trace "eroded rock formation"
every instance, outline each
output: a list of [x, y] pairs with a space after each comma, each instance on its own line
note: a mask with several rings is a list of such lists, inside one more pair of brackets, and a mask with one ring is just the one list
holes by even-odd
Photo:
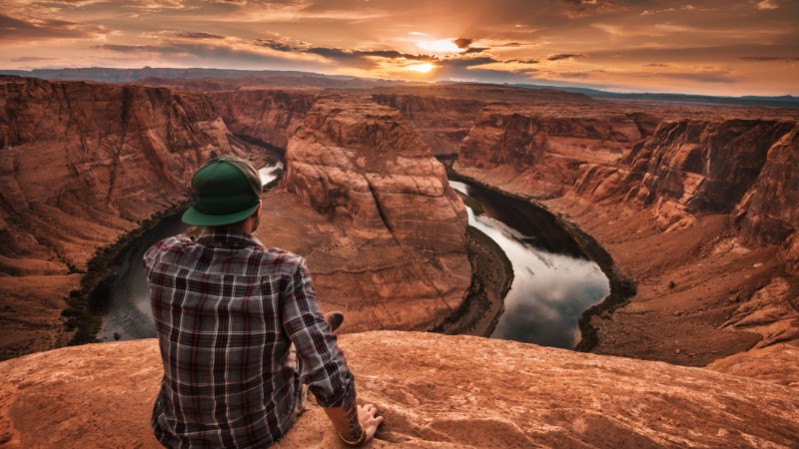
[[616, 113], [598, 108], [566, 108], [557, 112], [530, 108], [520, 110], [516, 107], [497, 106], [484, 108], [463, 143], [455, 167], [459, 172], [486, 180], [492, 185], [506, 186], [540, 197], [560, 196], [574, 186], [585, 167], [591, 164], [607, 166], [612, 165], [629, 153], [634, 144], [653, 132], [657, 119], [644, 113]]
[[429, 96], [392, 93], [390, 94], [376, 94], [371, 97], [375, 102], [398, 109], [402, 115], [419, 133], [434, 155], [457, 155], [460, 149], [461, 142], [468, 133], [485, 102], [477, 98], [454, 98], [443, 96]]
[[350, 312], [344, 329], [351, 331], [380, 328], [429, 329], [459, 308], [470, 282], [471, 271], [465, 250], [466, 213], [462, 201], [449, 187], [444, 168], [432, 155], [416, 131], [405, 122], [397, 111], [364, 99], [352, 98], [333, 98], [318, 101], [308, 114], [302, 127], [289, 143], [286, 153], [286, 169], [281, 191], [268, 194], [264, 229], [258, 234], [267, 244], [286, 248], [307, 256], [323, 306], [343, 308]]
[[[642, 114], [640, 105], [599, 106], [592, 121], [580, 119], [580, 108], [566, 107], [561, 111], [542, 112], [540, 107], [520, 112], [502, 106], [486, 107], [463, 144], [455, 169], [486, 184], [526, 196], [546, 199], [546, 206], [578, 224], [610, 250], [624, 274], [638, 283], [638, 292], [629, 305], [591, 320], [600, 333], [596, 352], [656, 359], [699, 366], [721, 356], [798, 338], [799, 316], [796, 312], [799, 284], [795, 277], [799, 258], [797, 215], [797, 182], [790, 173], [798, 170], [796, 112], [782, 110], [675, 108], [651, 107]], [[607, 118], [603, 125], [595, 123], [603, 117]]]
[[0, 311], [2, 357], [51, 348], [59, 338], [61, 323], [58, 315], [70, 290], [78, 288], [81, 271], [98, 247], [112, 242], [147, 218], [187, 199], [190, 175], [212, 156], [225, 153], [260, 156], [246, 143], [235, 139], [209, 101], [201, 95], [175, 94], [166, 89], [82, 82], [55, 82], [8, 77], [0, 79], [0, 265], [4, 274], [0, 289], [3, 307]]
[[216, 107], [218, 112], [230, 130], [239, 137], [251, 140], [260, 144], [264, 144], [281, 149], [285, 149], [289, 141], [303, 122], [305, 114], [310, 110], [318, 94], [297, 91], [283, 90], [243, 90], [239, 91], [216, 92], [208, 94], [210, 100]]
[[[596, 448], [637, 447], [792, 448], [799, 439], [797, 385], [775, 383], [711, 371], [629, 359], [599, 356], [476, 337], [383, 331], [344, 335], [339, 340], [356, 377], [359, 401], [375, 404], [386, 419], [371, 447], [472, 449], [589, 447]], [[149, 418], [162, 373], [156, 340], [95, 344], [40, 353], [0, 363], [0, 448], [27, 449], [62, 447], [159, 447], [149, 428]], [[323, 411], [311, 399], [308, 409], [275, 447], [281, 449], [341, 446]], [[799, 373], [795, 355], [784, 359], [789, 368]], [[759, 375], [754, 365], [746, 372]]]

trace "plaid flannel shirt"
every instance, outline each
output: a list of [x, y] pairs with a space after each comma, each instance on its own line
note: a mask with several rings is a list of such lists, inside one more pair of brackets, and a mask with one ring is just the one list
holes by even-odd
[[[155, 435], [164, 446], [172, 448], [264, 448], [284, 434], [292, 423], [295, 403], [299, 396], [301, 382], [307, 384], [323, 407], [351, 406], [355, 400], [354, 379], [330, 329], [319, 309], [311, 280], [303, 258], [282, 250], [264, 248], [257, 239], [245, 233], [208, 230], [195, 241], [184, 235], [167, 238], [152, 246], [143, 256], [164, 369], [162, 384], [153, 409], [152, 422]], [[290, 350], [292, 342], [296, 348], [296, 362]]]

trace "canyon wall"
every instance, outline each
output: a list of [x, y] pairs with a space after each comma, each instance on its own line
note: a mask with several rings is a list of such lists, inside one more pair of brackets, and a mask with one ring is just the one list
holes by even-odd
[[259, 236], [269, 245], [280, 246], [306, 256], [324, 308], [342, 308], [348, 313], [344, 329], [350, 331], [372, 329], [430, 329], [460, 307], [470, 283], [471, 270], [466, 253], [466, 211], [461, 200], [448, 184], [445, 169], [433, 156], [418, 134], [396, 110], [379, 105], [364, 98], [336, 97], [319, 100], [307, 115], [304, 124], [288, 144], [285, 173], [280, 190], [267, 195], [265, 225]]
[[167, 89], [82, 82], [56, 82], [8, 77], [0, 79], [0, 265], [2, 273], [0, 322], [3, 328], [0, 356], [4, 358], [29, 351], [48, 349], [64, 338], [59, 312], [66, 306], [64, 300], [70, 291], [78, 288], [81, 273], [97, 248], [110, 243], [155, 214], [187, 200], [189, 178], [210, 157], [223, 153], [262, 158], [259, 149], [235, 138], [207, 99], [202, 95], [172, 93]]
[[372, 98], [376, 103], [398, 109], [405, 119], [409, 123], [417, 130], [434, 155], [448, 155], [457, 154], [460, 148], [461, 142], [468, 133], [481, 109], [485, 106], [485, 102], [477, 98], [452, 98], [437, 96], [414, 95], [397, 93], [373, 94]]
[[[741, 376], [625, 358], [606, 357], [485, 338], [424, 333], [379, 331], [342, 335], [339, 340], [356, 380], [359, 403], [374, 403], [385, 420], [369, 447], [380, 448], [494, 449], [561, 448], [661, 448], [665, 447], [744, 448], [793, 449], [799, 439], [797, 391], [797, 347], [771, 347], [764, 356], [784, 361], [783, 373], [793, 372], [793, 381], [772, 381], [768, 364], [741, 364], [733, 359], [715, 368], [737, 372]], [[159, 448], [149, 425], [152, 406], [163, 374], [156, 339], [79, 346], [30, 355], [0, 364], [0, 448], [9, 449], [120, 447]], [[311, 399], [305, 412], [274, 448], [281, 449], [342, 447], [324, 411]]]
[[557, 112], [545, 109], [495, 106], [483, 109], [462, 145], [455, 166], [459, 172], [469, 175], [473, 173], [491, 180], [492, 185], [510, 184], [509, 189], [525, 191], [528, 195], [547, 197], [564, 195], [576, 182], [587, 165], [612, 165], [627, 155], [634, 144], [652, 133], [658, 121], [656, 117], [640, 112], [625, 113], [603, 108], [565, 107]]
[[241, 91], [209, 92], [208, 97], [228, 127], [236, 136], [262, 145], [285, 149], [290, 139], [301, 125], [305, 116], [315, 102], [318, 95], [301, 91], [279, 90], [239, 90]]
[[799, 170], [796, 111], [723, 108], [665, 108], [652, 106], [642, 112], [641, 105], [600, 106], [590, 119], [576, 107], [545, 115], [537, 108], [524, 111], [498, 106], [485, 108], [464, 142], [454, 169], [486, 184], [542, 201], [544, 205], [594, 236], [616, 259], [619, 275], [632, 278], [637, 283], [637, 296], [611, 314], [601, 313], [589, 321], [599, 332], [595, 352], [662, 360], [689, 365], [704, 365], [720, 357], [799, 338], [799, 281], [796, 277], [799, 253], [796, 199], [799, 191], [791, 173]]

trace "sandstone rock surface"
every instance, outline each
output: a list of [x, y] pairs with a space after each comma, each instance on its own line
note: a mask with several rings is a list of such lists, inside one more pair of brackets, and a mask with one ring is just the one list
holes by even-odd
[[80, 273], [98, 247], [114, 242], [120, 235], [137, 227], [139, 223], [187, 199], [189, 180], [194, 171], [215, 154], [232, 154], [261, 158], [260, 149], [235, 138], [206, 98], [196, 94], [175, 94], [166, 89], [82, 82], [53, 82], [35, 79], [0, 77], [0, 277], [0, 297], [4, 306], [0, 311], [0, 358], [51, 348], [62, 338], [62, 321], [58, 315], [70, 290], [78, 288]]
[[686, 108], [618, 102], [596, 102], [592, 104], [562, 104], [560, 111], [538, 106], [522, 109], [499, 105], [486, 106], [464, 142], [454, 170], [490, 186], [543, 201], [548, 208], [579, 225], [611, 253], [622, 273], [637, 282], [637, 293], [629, 304], [591, 319], [600, 340], [594, 351], [698, 366], [748, 349], [797, 339], [799, 286], [796, 276], [799, 258], [795, 176], [788, 174], [797, 171], [796, 111], [729, 108]]
[[[420, 134], [422, 138], [435, 155], [450, 155], [459, 153], [462, 139], [466, 136], [473, 125], [476, 118], [485, 103], [480, 98], [454, 98], [447, 96], [424, 95], [422, 91], [414, 95], [398, 93], [384, 94], [376, 94], [371, 97], [375, 102], [398, 109], [403, 116]], [[445, 91], [440, 93], [446, 95]]]
[[214, 92], [207, 95], [228, 127], [236, 136], [285, 150], [288, 142], [302, 124], [305, 117], [317, 98], [317, 94], [301, 91], [279, 90], [245, 90], [241, 91]]
[[397, 111], [363, 99], [349, 97], [319, 100], [306, 117], [303, 126], [289, 143], [286, 153], [286, 172], [279, 191], [266, 194], [264, 225], [257, 235], [267, 244], [294, 251], [306, 257], [323, 305], [328, 308], [341, 308], [349, 312], [343, 330], [387, 329], [430, 329], [460, 306], [470, 283], [471, 271], [466, 253], [466, 215], [463, 203], [449, 186], [444, 168], [432, 155], [418, 133], [405, 122]]
[[602, 106], [566, 105], [559, 109], [547, 108], [494, 106], [484, 108], [463, 143], [455, 167], [459, 172], [470, 175], [474, 170], [493, 185], [512, 185], [538, 197], [561, 196], [576, 183], [581, 171], [589, 164], [612, 165], [628, 153], [633, 144], [652, 133], [657, 118], [641, 113], [627, 113], [602, 110]]
[[[339, 339], [356, 377], [359, 400], [376, 404], [386, 420], [370, 447], [425, 448], [612, 448], [626, 447], [793, 448], [799, 438], [797, 388], [700, 369], [620, 358], [598, 356], [476, 337], [383, 331], [344, 335]], [[0, 448], [27, 449], [62, 447], [159, 448], [149, 429], [149, 417], [162, 373], [156, 340], [85, 345], [30, 355], [0, 363]], [[277, 446], [282, 449], [340, 447], [331, 425], [317, 405], [311, 405]]]

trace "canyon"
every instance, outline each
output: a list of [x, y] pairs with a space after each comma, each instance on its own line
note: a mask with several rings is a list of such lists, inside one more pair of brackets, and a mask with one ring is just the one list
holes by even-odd
[[[789, 447], [796, 441], [795, 396], [799, 331], [799, 190], [799, 142], [796, 110], [593, 99], [582, 94], [484, 85], [332, 87], [318, 83], [214, 80], [143, 80], [134, 85], [0, 78], [0, 184], [1, 358], [7, 359], [64, 345], [73, 334], [60, 314], [98, 250], [188, 200], [187, 182], [194, 170], [216, 154], [234, 154], [261, 162], [280, 155], [287, 163], [280, 185], [266, 194], [261, 241], [306, 255], [324, 309], [340, 308], [348, 312], [341, 339], [364, 385], [365, 397], [386, 409], [391, 423], [375, 446], [440, 447], [563, 447], [562, 437], [574, 447], [724, 445], [745, 440], [750, 447]], [[584, 328], [595, 335], [579, 347], [592, 355], [482, 339], [399, 332], [432, 329], [465, 304], [472, 276], [464, 203], [448, 186], [445, 168], [434, 156], [449, 164], [453, 172], [488, 187], [532, 201], [552, 212], [570, 229], [607, 251], [606, 273], [635, 286], [633, 294], [596, 307], [584, 315]], [[92, 370], [107, 388], [87, 388], [99, 402], [92, 410], [70, 409], [72, 423], [87, 422], [67, 438], [117, 442], [105, 414], [116, 400], [137, 412], [138, 438], [146, 438], [146, 409], [154, 393], [143, 387], [135, 393], [146, 406], [127, 400], [130, 389], [111, 380], [157, 384], [157, 345], [145, 340], [62, 349], [1, 362], [6, 379], [0, 405], [0, 447], [46, 447], [56, 440], [35, 440], [37, 422], [26, 417], [69, 390], [61, 378]], [[329, 446], [320, 411], [314, 408], [281, 447]], [[477, 438], [468, 427], [500, 429], [494, 440]], [[434, 373], [391, 365], [411, 362]], [[35, 378], [23, 379], [38, 366], [46, 367]], [[597, 431], [613, 423], [610, 438]], [[100, 370], [91, 359], [109, 360]], [[396, 361], [380, 353], [403, 353]], [[731, 419], [748, 424], [731, 428]]]

